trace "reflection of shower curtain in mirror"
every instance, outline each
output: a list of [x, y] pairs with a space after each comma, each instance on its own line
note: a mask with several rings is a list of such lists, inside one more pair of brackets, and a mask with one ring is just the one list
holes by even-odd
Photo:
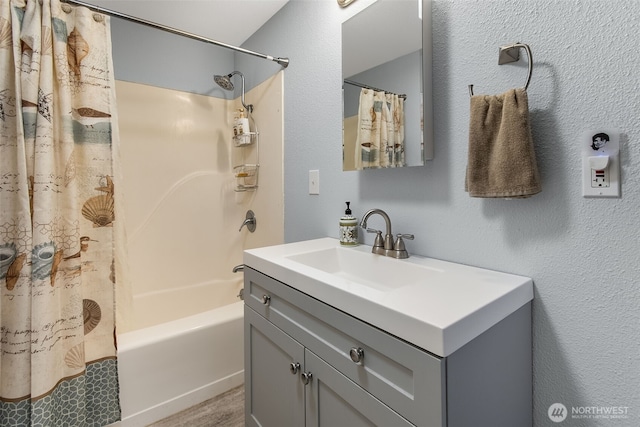
[[120, 416], [114, 331], [114, 234], [118, 227], [115, 223], [112, 152], [117, 142], [113, 73], [109, 21], [107, 17], [54, 0], [2, 0], [0, 4], [0, 197], [0, 419], [3, 425], [38, 426], [103, 426], [118, 420]]
[[356, 149], [355, 157], [356, 169], [399, 167], [405, 165], [404, 146], [404, 112], [402, 99], [395, 94], [363, 88], [360, 94], [358, 117]]
[[387, 94], [391, 99], [388, 98], [388, 104], [393, 106], [390, 110], [390, 119], [393, 124], [393, 128], [391, 133], [389, 139], [391, 140], [391, 134], [394, 136], [392, 150], [393, 152], [392, 167], [402, 167], [406, 165], [405, 158], [404, 133], [404, 123], [405, 119], [404, 112], [404, 99], [395, 94]]

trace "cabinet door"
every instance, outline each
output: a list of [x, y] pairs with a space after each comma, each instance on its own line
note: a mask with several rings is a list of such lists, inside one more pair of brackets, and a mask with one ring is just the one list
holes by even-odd
[[309, 350], [305, 350], [305, 373], [312, 373], [312, 378], [307, 386], [306, 397], [306, 427], [336, 427], [340, 426], [357, 427], [369, 427], [373, 426], [390, 427], [401, 426], [406, 427], [412, 424], [332, 367]]
[[265, 427], [304, 426], [304, 386], [300, 380], [300, 370], [293, 372], [291, 364], [299, 363], [301, 368], [304, 364], [304, 348], [296, 341], [249, 308], [245, 307], [245, 425], [253, 427]]

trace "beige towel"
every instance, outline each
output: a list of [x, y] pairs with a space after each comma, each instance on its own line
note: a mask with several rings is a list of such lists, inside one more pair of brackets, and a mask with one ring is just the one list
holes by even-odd
[[466, 174], [465, 190], [472, 197], [503, 198], [523, 198], [539, 193], [541, 187], [529, 122], [528, 99], [525, 89], [511, 89], [503, 94], [493, 96], [479, 95], [471, 97], [468, 162]]

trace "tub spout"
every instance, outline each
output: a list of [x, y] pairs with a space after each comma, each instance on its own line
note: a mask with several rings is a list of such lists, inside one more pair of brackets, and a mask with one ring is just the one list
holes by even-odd
[[244, 270], [244, 264], [241, 264], [234, 267], [233, 268], [232, 272], [235, 273], [239, 272]]

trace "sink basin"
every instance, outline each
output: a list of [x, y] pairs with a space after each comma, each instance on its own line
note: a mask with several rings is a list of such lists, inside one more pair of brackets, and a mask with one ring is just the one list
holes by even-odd
[[371, 246], [342, 247], [337, 239], [323, 238], [248, 250], [244, 252], [244, 264], [321, 301], [439, 356], [447, 356], [472, 340], [529, 302], [533, 299], [533, 286], [530, 278], [415, 255], [401, 260], [371, 253]]
[[426, 280], [438, 280], [437, 274], [442, 274], [442, 270], [427, 267], [408, 263], [390, 258], [356, 250], [352, 248], [334, 247], [289, 256], [288, 259], [304, 265], [333, 275], [346, 281], [365, 286], [384, 292], [395, 290], [402, 287], [422, 282]]

